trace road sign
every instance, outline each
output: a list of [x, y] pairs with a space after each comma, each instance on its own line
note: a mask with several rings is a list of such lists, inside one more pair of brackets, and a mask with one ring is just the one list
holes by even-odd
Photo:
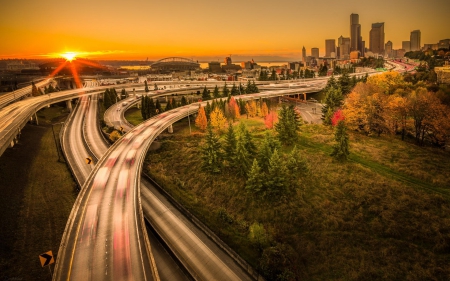
[[54, 259], [52, 252], [53, 251], [49, 251], [39, 255], [39, 257], [42, 267], [49, 265], [55, 262]]
[[121, 125], [120, 130], [122, 133], [123, 131], [123, 127]]
[[91, 157], [87, 157], [86, 159], [85, 157], [85, 161], [89, 166], [92, 162], [92, 158]]

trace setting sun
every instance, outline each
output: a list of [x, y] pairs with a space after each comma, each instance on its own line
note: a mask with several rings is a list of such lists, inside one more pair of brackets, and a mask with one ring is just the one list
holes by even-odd
[[71, 62], [76, 56], [77, 54], [73, 52], [67, 52], [60, 55], [65, 58], [69, 61]]

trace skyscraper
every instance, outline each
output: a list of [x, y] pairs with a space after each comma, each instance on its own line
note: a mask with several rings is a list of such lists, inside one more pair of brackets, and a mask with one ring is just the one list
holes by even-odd
[[411, 50], [411, 46], [410, 41], [402, 41], [402, 48], [403, 50], [404, 48], [405, 52], [409, 52]]
[[335, 39], [326, 39], [325, 42], [325, 57], [331, 57], [332, 55], [333, 52], [335, 57], [336, 55], [336, 46]]
[[375, 54], [383, 54], [384, 52], [384, 35], [385, 37], [384, 30], [384, 23], [374, 23], [370, 32], [370, 36], [369, 49]]
[[421, 49], [421, 34], [420, 30], [415, 30], [411, 32], [410, 39], [410, 50], [413, 51], [417, 51]]
[[341, 35], [338, 39], [339, 54], [339, 58], [342, 59], [348, 59], [350, 54], [350, 48], [351, 40], [350, 38], [346, 38]]
[[385, 55], [390, 58], [391, 57], [393, 57], [393, 52], [392, 54], [393, 46], [393, 45], [391, 41], [388, 41], [385, 45]]
[[320, 58], [319, 57], [319, 48], [311, 48], [311, 56], [315, 58], [316, 59]]
[[357, 14], [353, 14], [353, 12], [350, 16], [350, 31], [351, 47], [350, 45], [351, 51], [353, 51], [357, 50], [361, 51], [361, 40], [362, 42], [361, 33], [361, 26], [359, 23], [359, 15]]
[[306, 50], [304, 46], [303, 45], [302, 52], [302, 59], [303, 63], [306, 63]]

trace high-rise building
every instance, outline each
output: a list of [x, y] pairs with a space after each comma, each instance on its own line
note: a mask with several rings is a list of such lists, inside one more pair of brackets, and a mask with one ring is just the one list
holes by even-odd
[[339, 57], [341, 59], [348, 59], [350, 54], [350, 48], [351, 40], [350, 38], [346, 38], [341, 35], [338, 39]]
[[384, 30], [384, 23], [374, 23], [370, 32], [369, 50], [370, 49], [374, 54], [383, 54], [384, 52], [384, 35], [385, 37]]
[[311, 48], [311, 56], [317, 59], [319, 58], [319, 48]]
[[224, 60], [224, 64], [227, 65], [231, 65], [232, 63], [231, 57], [226, 57]]
[[411, 46], [410, 41], [402, 41], [402, 48], [403, 50], [404, 48], [405, 52], [409, 52], [411, 50]]
[[361, 43], [362, 39], [361, 34], [361, 26], [359, 23], [359, 15], [357, 14], [353, 14], [353, 12], [350, 16], [350, 31], [351, 47], [350, 45], [351, 51], [353, 51], [357, 50], [361, 51]]
[[393, 57], [392, 50], [393, 52], [393, 45], [391, 41], [388, 41], [385, 45], [385, 55], [390, 58]]
[[411, 32], [410, 37], [410, 50], [413, 51], [417, 51], [421, 49], [421, 34], [420, 30], [415, 30]]
[[325, 57], [331, 57], [333, 52], [335, 55], [336, 53], [336, 44], [335, 39], [326, 39], [325, 42]]
[[306, 50], [304, 46], [303, 45], [302, 52], [302, 60], [305, 64], [306, 62]]

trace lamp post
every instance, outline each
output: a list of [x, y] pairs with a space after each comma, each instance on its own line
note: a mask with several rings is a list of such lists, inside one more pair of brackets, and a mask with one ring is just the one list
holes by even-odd
[[55, 133], [54, 129], [54, 125], [61, 124], [65, 123], [63, 122], [58, 123], [52, 124], [52, 130], [55, 143], [56, 151], [57, 149], [58, 158], [58, 162], [62, 162], [61, 160], [60, 151], [58, 145], [58, 144]]
[[190, 116], [190, 110], [189, 112], [190, 108], [190, 103], [188, 106], [188, 119], [189, 127], [190, 134], [191, 136], [191, 131]]

